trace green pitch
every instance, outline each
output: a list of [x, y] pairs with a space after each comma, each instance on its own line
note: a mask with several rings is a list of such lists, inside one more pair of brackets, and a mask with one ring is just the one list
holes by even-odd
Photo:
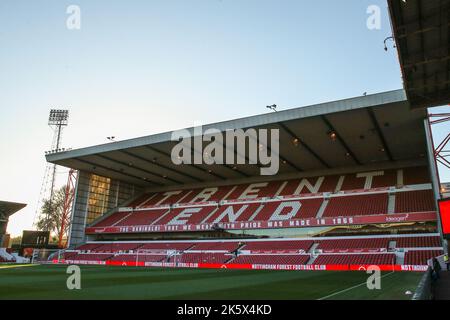
[[0, 265], [0, 299], [411, 299], [411, 295], [404, 295], [408, 290], [414, 293], [422, 274], [410, 272], [382, 273], [381, 290], [368, 290], [365, 283], [368, 275], [364, 272], [300, 271], [190, 269], [167, 269], [93, 266], [81, 266], [81, 290], [68, 290], [66, 284], [67, 279], [66, 266], [50, 265], [38, 265], [17, 267]]

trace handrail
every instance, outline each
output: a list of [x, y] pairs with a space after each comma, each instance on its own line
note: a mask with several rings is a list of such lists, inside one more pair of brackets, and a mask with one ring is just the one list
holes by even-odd
[[420, 281], [412, 298], [412, 300], [431, 300], [432, 298], [432, 292], [431, 287], [432, 287], [431, 283], [432, 283], [431, 275], [432, 271], [431, 267], [428, 267], [427, 271], [425, 272]]

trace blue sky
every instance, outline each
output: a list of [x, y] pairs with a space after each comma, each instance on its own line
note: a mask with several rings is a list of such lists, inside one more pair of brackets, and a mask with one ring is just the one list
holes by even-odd
[[[284, 109], [389, 90], [402, 88], [396, 50], [383, 51], [383, 40], [391, 34], [386, 0], [308, 1], [238, 0], [80, 1], [39, 1], [1, 0], [0, 5], [0, 148], [0, 198], [28, 203], [28, 207], [11, 219], [9, 230], [15, 236], [32, 224], [45, 167], [44, 150], [48, 150], [53, 132], [46, 125], [49, 108], [70, 108], [70, 125], [64, 133], [64, 146], [74, 148], [106, 142], [106, 136], [113, 135], [123, 139], [186, 127], [198, 122], [207, 123], [267, 112], [266, 105], [276, 103], [280, 109]], [[366, 26], [367, 6], [380, 5], [382, 14], [381, 29], [371, 31]], [[81, 30], [66, 29], [67, 7], [74, 4], [81, 8]], [[59, 180], [63, 182], [67, 169], [59, 169]], [[450, 181], [447, 172], [445, 180]]]

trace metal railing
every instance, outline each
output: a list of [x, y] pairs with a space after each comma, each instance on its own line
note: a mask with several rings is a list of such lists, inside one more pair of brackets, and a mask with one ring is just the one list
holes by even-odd
[[432, 271], [431, 267], [428, 267], [427, 271], [425, 272], [420, 281], [412, 298], [412, 300], [430, 300], [433, 298], [432, 295], [432, 276], [431, 278]]

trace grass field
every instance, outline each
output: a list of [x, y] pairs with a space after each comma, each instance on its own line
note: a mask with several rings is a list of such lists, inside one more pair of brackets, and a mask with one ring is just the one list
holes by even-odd
[[381, 290], [368, 290], [365, 283], [368, 275], [364, 272], [300, 271], [238, 270], [208, 269], [167, 269], [95, 266], [81, 266], [81, 290], [68, 290], [66, 286], [67, 277], [66, 266], [50, 265], [15, 266], [0, 266], [0, 299], [411, 299], [411, 295], [404, 295], [407, 290], [414, 292], [422, 274], [410, 272], [382, 273]]

